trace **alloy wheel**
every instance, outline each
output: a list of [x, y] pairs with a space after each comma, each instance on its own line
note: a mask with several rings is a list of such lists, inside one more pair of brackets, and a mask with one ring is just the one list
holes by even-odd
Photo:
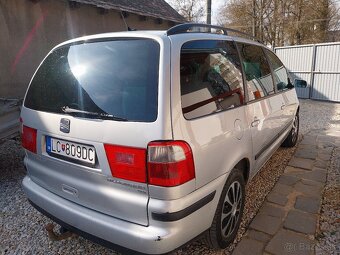
[[292, 141], [295, 141], [297, 138], [298, 133], [298, 129], [299, 121], [298, 116], [295, 116], [295, 117], [292, 128]]
[[240, 212], [243, 201], [242, 200], [242, 193], [241, 184], [237, 181], [235, 181], [230, 185], [225, 197], [222, 210], [221, 223], [221, 232], [224, 238], [228, 238], [234, 231], [237, 226], [238, 221], [240, 216]]

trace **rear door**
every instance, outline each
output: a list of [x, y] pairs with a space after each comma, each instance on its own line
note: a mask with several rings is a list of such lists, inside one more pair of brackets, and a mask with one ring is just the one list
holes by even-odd
[[255, 162], [255, 168], [258, 170], [271, 154], [266, 153], [268, 149], [275, 141], [278, 130], [280, 130], [282, 124], [280, 116], [282, 101], [278, 98], [282, 97], [277, 95], [276, 96], [275, 92], [271, 70], [263, 50], [261, 46], [243, 43], [237, 43], [238, 46], [245, 75], [246, 81], [246, 87], [248, 98], [247, 110], [248, 116], [248, 124], [250, 128], [252, 137], [253, 155]]
[[27, 151], [25, 163], [32, 180], [53, 193], [84, 206], [118, 218], [144, 225], [148, 225], [147, 206], [149, 197], [146, 181], [146, 147], [151, 140], [164, 140], [173, 138], [164, 120], [170, 114], [169, 105], [158, 107], [164, 100], [162, 84], [168, 84], [167, 65], [160, 64], [160, 60], [169, 53], [168, 41], [156, 38], [111, 38], [91, 40], [64, 45], [52, 51], [39, 68], [32, 80], [26, 96], [22, 113], [23, 125], [37, 130], [37, 154]]
[[248, 132], [244, 132], [246, 125], [246, 118], [244, 106], [244, 92], [242, 80], [242, 70], [236, 46], [231, 38], [202, 33], [194, 39], [188, 34], [173, 35], [171, 39], [173, 48], [172, 53], [172, 104], [174, 108], [172, 115], [173, 121], [174, 139], [185, 140], [190, 144], [194, 157], [196, 176], [196, 188], [202, 187], [212, 180], [233, 169], [240, 159], [248, 158], [249, 146], [251, 146], [251, 139]]

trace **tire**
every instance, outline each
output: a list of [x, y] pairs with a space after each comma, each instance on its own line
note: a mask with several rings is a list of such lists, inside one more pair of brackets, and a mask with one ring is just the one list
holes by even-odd
[[[211, 248], [216, 249], [222, 249], [227, 247], [233, 241], [237, 234], [238, 229], [240, 224], [243, 212], [245, 199], [245, 182], [241, 171], [234, 169], [230, 174], [226, 182], [222, 191], [221, 195], [215, 214], [211, 228], [207, 231], [206, 235], [206, 239], [207, 243]], [[237, 198], [235, 200], [240, 202], [238, 203], [230, 203], [234, 201], [233, 194], [233, 190], [238, 190], [238, 193], [236, 193]], [[226, 214], [222, 214], [223, 211]]]
[[295, 116], [293, 123], [293, 126], [289, 134], [284, 141], [281, 146], [284, 147], [294, 147], [296, 144], [298, 139], [299, 129], [299, 115], [298, 112]]

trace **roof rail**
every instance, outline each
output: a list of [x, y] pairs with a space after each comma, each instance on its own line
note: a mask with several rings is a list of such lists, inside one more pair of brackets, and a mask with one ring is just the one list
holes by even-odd
[[228, 32], [231, 32], [243, 35], [249, 37], [254, 40], [263, 43], [260, 41], [255, 37], [251, 35], [235, 29], [227, 28], [220, 26], [206, 24], [194, 23], [183, 23], [185, 24], [180, 24], [170, 28], [170, 29], [167, 30], [167, 34], [168, 36], [177, 34], [186, 33], [195, 28], [206, 28], [210, 29], [212, 28], [218, 30], [220, 30], [224, 35], [228, 35]]

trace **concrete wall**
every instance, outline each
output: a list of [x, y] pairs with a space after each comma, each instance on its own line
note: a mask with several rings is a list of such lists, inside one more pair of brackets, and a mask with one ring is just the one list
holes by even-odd
[[[24, 95], [31, 77], [42, 60], [51, 49], [56, 45], [66, 40], [85, 35], [105, 32], [120, 31], [126, 30], [125, 25], [118, 11], [111, 10], [104, 14], [100, 14], [100, 10], [94, 6], [88, 5], [81, 5], [77, 8], [70, 8], [67, 0], [42, 0], [38, 1], [20, 0], [0, 0], [0, 97], [15, 98], [22, 98]], [[164, 20], [162, 24], [157, 24], [155, 19], [148, 17], [144, 22], [139, 15], [129, 14], [126, 20], [130, 27], [138, 29], [155, 29], [160, 30], [169, 28], [171, 24]]]

